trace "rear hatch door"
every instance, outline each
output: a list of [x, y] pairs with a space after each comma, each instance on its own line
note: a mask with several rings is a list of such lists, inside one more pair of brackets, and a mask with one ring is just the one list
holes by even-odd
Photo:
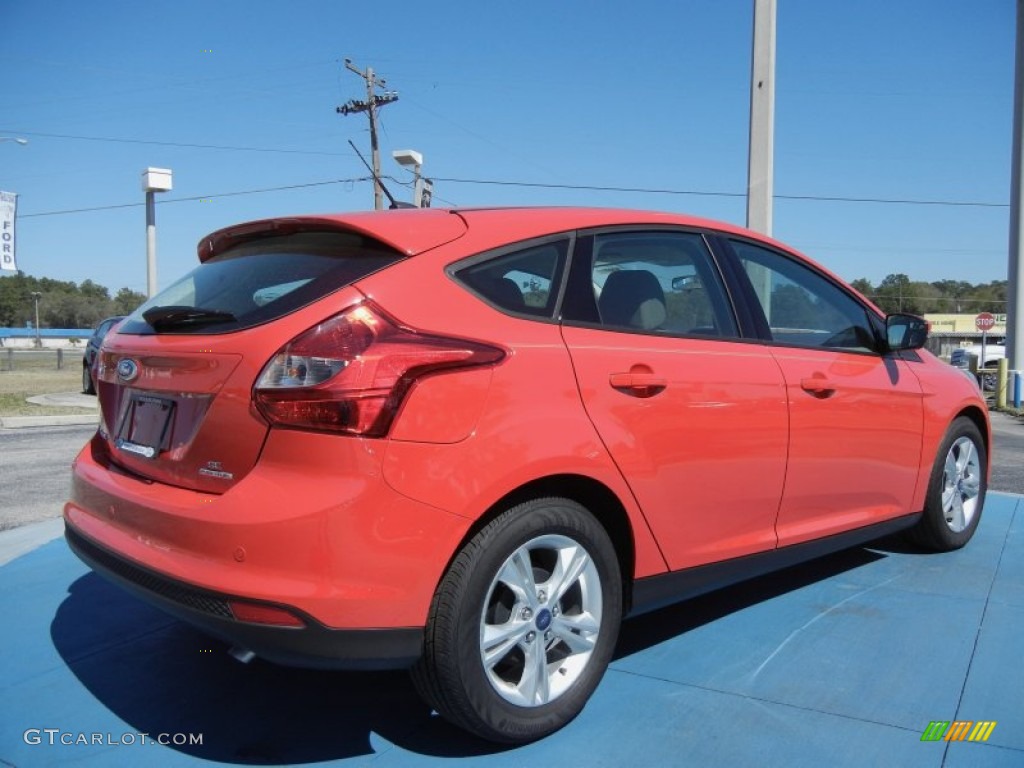
[[275, 352], [298, 334], [364, 297], [350, 284], [405, 257], [392, 247], [354, 231], [307, 230], [293, 225], [285, 235], [272, 226], [253, 229], [231, 239], [222, 251], [205, 253], [201, 265], [139, 308], [106, 338], [100, 353], [96, 379], [101, 412], [100, 434], [112, 465], [148, 480], [211, 493], [223, 493], [254, 467], [269, 428], [252, 404], [252, 385]]

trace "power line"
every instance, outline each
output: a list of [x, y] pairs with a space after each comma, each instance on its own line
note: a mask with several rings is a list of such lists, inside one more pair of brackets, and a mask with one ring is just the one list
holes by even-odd
[[497, 180], [470, 179], [433, 176], [433, 180], [455, 183], [533, 188], [620, 192], [656, 194], [706, 196], [717, 197], [745, 197], [746, 193], [740, 192], [677, 190], [658, 188], [652, 188], [565, 184], [557, 183], [507, 181]]
[[[739, 192], [608, 186], [596, 185], [581, 185], [535, 182], [522, 182], [433, 176], [434, 180], [455, 183], [520, 187], [593, 191], [717, 197], [746, 198], [746, 192]], [[775, 194], [774, 198], [786, 200], [836, 202], [968, 207], [1008, 208], [1010, 204], [976, 201], [928, 200], [905, 198], [865, 198], [838, 196], [800, 195]]]
[[[433, 176], [434, 180], [452, 183], [546, 189], [554, 189], [708, 197], [746, 198], [745, 192], [656, 188], [513, 181]], [[112, 137], [44, 133], [0, 128], [0, 132], [36, 137], [187, 148], [307, 155], [351, 157], [351, 153], [322, 151], [158, 141]], [[954, 207], [1009, 208], [1009, 203], [999, 203], [982, 201], [838, 196], [774, 194], [775, 199], [800, 201]], [[348, 107], [350, 112], [359, 111], [357, 107], [362, 104], [353, 101], [338, 110]], [[135, 204], [124, 205], [81, 210], [101, 210], [111, 207], [128, 207]], [[377, 79], [376, 84], [383, 85], [384, 81]], [[325, 184], [337, 182], [318, 182]]]
[[[736, 192], [594, 185], [582, 185], [461, 178], [455, 177], [433, 177], [435, 181], [468, 184], [531, 188], [669, 195], [742, 198], [746, 193]], [[969, 201], [866, 198], [831, 196], [791, 195], [776, 195], [777, 198], [808, 201], [965, 207], [1007, 208], [1009, 204]], [[345, 183], [373, 182], [373, 178], [364, 176], [248, 190], [244, 190], [182, 198], [162, 199], [158, 204], [183, 202], [297, 189]], [[85, 208], [20, 214], [18, 219], [35, 217], [108, 210], [142, 206], [142, 201]], [[390, 175], [382, 178], [404, 184]], [[450, 202], [453, 208], [459, 206]]]
[[[367, 176], [290, 185], [249, 190], [236, 191], [213, 194], [179, 198], [165, 198], [157, 201], [157, 205], [205, 200], [270, 192], [283, 191], [344, 183], [354, 183], [372, 181], [372, 177]], [[18, 219], [110, 210], [144, 206], [146, 202], [134, 202], [132, 203], [114, 204], [102, 206], [23, 214], [19, 213]]]
[[906, 198], [862, 198], [838, 196], [784, 195], [776, 193], [775, 198], [800, 201], [844, 202], [909, 205], [967, 207], [998, 208], [1009, 208], [1009, 203], [1000, 203], [977, 201], [929, 200]]
[[163, 146], [168, 147], [210, 149], [229, 151], [239, 151], [328, 156], [351, 156], [352, 153], [258, 147], [253, 147], [176, 142], [133, 139], [114, 137], [69, 135], [0, 129], [0, 132], [37, 137], [89, 141], [131, 144]]

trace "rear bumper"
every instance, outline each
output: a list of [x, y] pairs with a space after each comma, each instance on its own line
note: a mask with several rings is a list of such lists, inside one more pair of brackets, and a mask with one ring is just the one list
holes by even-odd
[[[296, 666], [366, 669], [408, 667], [421, 652], [422, 634], [434, 590], [471, 521], [398, 494], [380, 478], [380, 445], [343, 438], [271, 431], [259, 462], [247, 476], [218, 496], [146, 481], [104, 463], [104, 453], [88, 444], [73, 464], [72, 497], [63, 510], [70, 548], [96, 571], [172, 615], [269, 660]], [[260, 609], [282, 609], [301, 620], [302, 627], [280, 626], [252, 617], [251, 611], [232, 612], [232, 600]]]
[[403, 628], [344, 630], [332, 629], [288, 606], [279, 606], [298, 616], [306, 624], [302, 627], [280, 627], [242, 622], [235, 619], [230, 604], [237, 596], [213, 592], [166, 576], [133, 563], [93, 542], [66, 523], [65, 537], [70, 549], [96, 572], [133, 594], [172, 615], [210, 634], [267, 660], [284, 665], [314, 668], [366, 670], [408, 668], [418, 659], [422, 649], [423, 628]]

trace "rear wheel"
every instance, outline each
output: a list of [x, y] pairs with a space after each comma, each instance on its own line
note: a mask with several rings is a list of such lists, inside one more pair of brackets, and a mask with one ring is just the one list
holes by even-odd
[[908, 533], [915, 542], [924, 547], [937, 551], [950, 551], [964, 546], [972, 537], [980, 521], [987, 485], [987, 456], [984, 442], [978, 427], [967, 417], [959, 417], [951, 425], [938, 451], [931, 475], [922, 519]]
[[622, 611], [621, 578], [615, 550], [604, 528], [581, 505], [566, 499], [547, 498], [530, 501], [509, 509], [481, 530], [457, 556], [438, 588], [430, 611], [423, 657], [412, 673], [421, 695], [446, 719], [486, 739], [507, 743], [523, 743], [546, 736], [566, 724], [579, 713], [603, 676], [616, 642]]

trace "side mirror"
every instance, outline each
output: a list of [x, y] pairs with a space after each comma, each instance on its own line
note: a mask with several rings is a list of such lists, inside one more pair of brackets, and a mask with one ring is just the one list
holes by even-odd
[[889, 351], [913, 350], [922, 348], [926, 341], [929, 329], [928, 323], [922, 318], [914, 315], [898, 313], [886, 316], [886, 337]]

